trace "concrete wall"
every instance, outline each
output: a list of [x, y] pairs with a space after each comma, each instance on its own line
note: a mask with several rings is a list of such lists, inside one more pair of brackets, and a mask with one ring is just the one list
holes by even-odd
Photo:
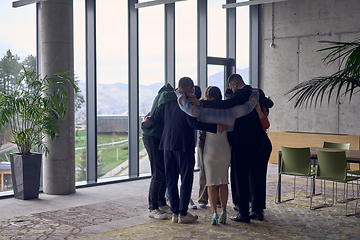
[[[311, 132], [360, 135], [360, 93], [355, 94], [350, 104], [348, 97], [341, 97], [339, 102], [331, 101], [329, 105], [327, 101], [320, 106], [308, 108], [294, 109], [294, 101], [289, 101], [291, 95], [285, 95], [289, 90], [299, 83], [315, 77], [331, 75], [338, 70], [339, 62], [330, 66], [325, 66], [322, 60], [328, 53], [316, 51], [327, 46], [318, 42], [322, 40], [339, 41], [351, 41], [360, 37], [360, 0], [288, 0], [288, 1], [262, 5], [260, 9], [260, 86], [269, 97], [274, 101], [275, 105], [270, 111], [269, 119], [271, 123], [270, 131], [290, 131]], [[270, 47], [272, 35], [274, 39], [274, 47]]]

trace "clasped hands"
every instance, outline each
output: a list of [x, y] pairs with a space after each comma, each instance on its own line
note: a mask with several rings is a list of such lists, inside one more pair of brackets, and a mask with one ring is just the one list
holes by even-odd
[[197, 97], [193, 94], [189, 93], [187, 93], [187, 100], [191, 102], [193, 105], [198, 106], [200, 105], [200, 100], [196, 98]]

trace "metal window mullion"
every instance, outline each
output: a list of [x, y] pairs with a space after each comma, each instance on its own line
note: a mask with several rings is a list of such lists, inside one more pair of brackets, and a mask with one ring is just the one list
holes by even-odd
[[[227, 62], [227, 64], [224, 69], [224, 76], [225, 80], [224, 87], [224, 93], [226, 88], [227, 88], [226, 83], [227, 80], [230, 75], [236, 72], [236, 8], [230, 8], [226, 9], [226, 57], [231, 60]], [[227, 4], [234, 3], [237, 1], [235, 0], [227, 0]]]
[[41, 73], [41, 19], [41, 12], [40, 3], [36, 3], [36, 71], [38, 75]]
[[[207, 39], [207, 0], [197, 0], [197, 84], [204, 92], [207, 86], [207, 48], [208, 44]], [[199, 146], [197, 146], [198, 151], [197, 152], [197, 158], [200, 159], [199, 150]], [[200, 161], [197, 161], [196, 169], [200, 167]]]
[[259, 5], [251, 5], [253, 6], [249, 6], [250, 16], [250, 37], [249, 41], [250, 45], [250, 68], [249, 72], [250, 78], [250, 85], [255, 88], [259, 88]]
[[[37, 75], [40, 75], [41, 73], [41, 12], [40, 3], [36, 3], [36, 71]], [[40, 184], [40, 188], [42, 191], [43, 187], [43, 163], [41, 166]], [[40, 147], [38, 145], [37, 149], [40, 154], [42, 151]]]
[[129, 88], [128, 92], [129, 100], [128, 110], [129, 118], [129, 135], [128, 133], [129, 141], [128, 153], [129, 165], [129, 178], [135, 178], [139, 176], [139, 55], [138, 48], [139, 50], [138, 25], [138, 9], [135, 8], [135, 4], [139, 1], [135, 0], [129, 0], [128, 3], [128, 77], [129, 75], [128, 84]]
[[226, 58], [218, 57], [207, 57], [207, 64], [210, 65], [208, 64], [213, 65], [220, 65], [224, 66], [227, 65], [230, 59]]
[[39, 3], [43, 1], [44, 0], [18, 0], [20, 1], [16, 1], [12, 2], [12, 7], [15, 8], [24, 6], [35, 3]]
[[264, 4], [277, 2], [288, 1], [286, 0], [252, 0], [248, 1], [238, 2], [230, 3], [222, 5], [222, 8], [227, 8], [225, 9], [232, 8], [240, 7], [244, 6], [248, 6]]
[[164, 6], [165, 12], [165, 83], [170, 83], [174, 88], [175, 86], [175, 3], [170, 3], [172, 4], [165, 4], [165, 8]]
[[86, 179], [88, 183], [97, 183], [97, 114], [96, 77], [96, 0], [85, 0], [86, 28], [86, 124], [86, 162], [87, 160], [86, 168], [87, 170]]
[[181, 1], [186, 1], [184, 0], [154, 0], [150, 1], [144, 2], [136, 4], [135, 3], [135, 7], [136, 9], [141, 8], [147, 7], [154, 6], [162, 4], [170, 4]]
[[197, 74], [198, 76], [197, 83], [203, 91], [206, 89], [207, 85], [207, 55], [208, 51], [207, 50], [208, 46], [207, 37], [207, 0], [197, 0], [197, 56], [198, 63], [197, 68]]

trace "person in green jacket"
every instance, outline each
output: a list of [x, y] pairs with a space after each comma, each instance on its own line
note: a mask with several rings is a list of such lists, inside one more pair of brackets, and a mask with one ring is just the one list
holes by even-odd
[[[159, 219], [168, 219], [169, 217], [170, 207], [166, 203], [165, 196], [166, 186], [165, 177], [164, 158], [164, 154], [162, 150], [159, 150], [159, 146], [160, 140], [164, 126], [162, 122], [156, 124], [151, 128], [143, 130], [143, 142], [149, 157], [151, 172], [151, 179], [150, 183], [148, 200], [149, 204], [149, 217]], [[177, 97], [172, 86], [167, 82], [159, 91], [153, 102], [151, 110], [146, 116], [146, 118], [153, 115], [161, 105], [172, 101], [177, 101]]]

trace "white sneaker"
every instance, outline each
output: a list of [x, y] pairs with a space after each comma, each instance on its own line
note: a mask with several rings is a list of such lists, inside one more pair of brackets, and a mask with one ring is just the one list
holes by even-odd
[[188, 212], [186, 216], [183, 216], [179, 214], [179, 216], [178, 223], [182, 223], [183, 224], [187, 223], [191, 223], [195, 222], [198, 218], [198, 216], [197, 215], [193, 215], [189, 213]]
[[160, 211], [162, 211], [164, 213], [171, 213], [171, 209], [170, 206], [166, 205], [159, 207]]
[[192, 199], [190, 199], [189, 206], [190, 209], [197, 209], [197, 207], [194, 203]]
[[172, 222], [174, 223], [178, 223], [178, 214], [172, 214]]
[[148, 216], [151, 218], [158, 219], [163, 219], [161, 220], [167, 219], [170, 217], [167, 214], [162, 212], [158, 209], [153, 209], [155, 210], [149, 210], [149, 212]]
[[206, 208], [206, 205], [208, 204], [204, 203], [199, 203], [199, 206], [202, 208]]

